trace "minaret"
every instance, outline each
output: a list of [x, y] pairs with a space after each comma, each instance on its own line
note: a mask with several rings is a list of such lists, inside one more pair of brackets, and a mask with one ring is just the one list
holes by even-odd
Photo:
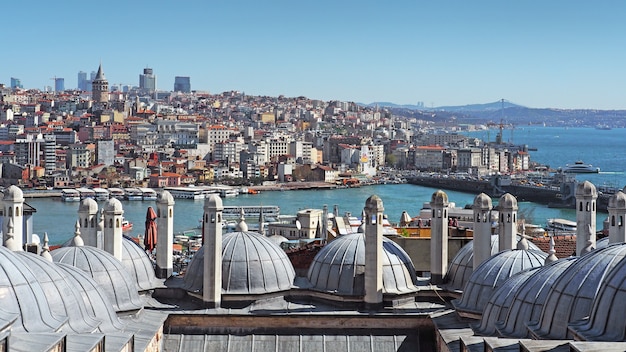
[[610, 197], [608, 205], [609, 221], [608, 233], [609, 237], [609, 244], [618, 243], [626, 243], [626, 194], [620, 190], [617, 193]]
[[209, 307], [219, 307], [221, 303], [222, 279], [222, 218], [223, 206], [221, 198], [217, 195], [213, 194], [206, 199], [204, 204], [203, 225], [203, 231], [204, 245], [203, 243], [204, 257], [203, 298], [204, 303]]
[[517, 216], [518, 206], [516, 198], [512, 195], [507, 193], [499, 198], [498, 210], [500, 215], [499, 224], [499, 251], [508, 250], [516, 248], [517, 240], [516, 238], [517, 234]]
[[448, 216], [449, 206], [448, 197], [445, 192], [439, 190], [432, 194], [430, 205], [432, 210], [431, 219], [430, 259], [430, 263], [431, 283], [438, 284], [443, 283], [443, 277], [447, 271], [448, 261]]
[[364, 300], [366, 306], [373, 308], [380, 306], [383, 302], [383, 212], [384, 210], [382, 201], [377, 195], [372, 195], [366, 200], [363, 219], [365, 226], [365, 262], [364, 289], [365, 293]]
[[95, 103], [107, 103], [109, 100], [109, 91], [108, 82], [104, 76], [102, 68], [102, 64], [100, 63], [96, 76], [92, 82], [92, 98]]
[[586, 181], [577, 184], [575, 193], [576, 203], [576, 222], [577, 226], [576, 233], [576, 253], [580, 256], [586, 253], [588, 250], [596, 247], [596, 202], [598, 195], [595, 187], [590, 181]]
[[491, 256], [491, 219], [492, 201], [490, 197], [484, 193], [480, 193], [475, 199], [472, 207], [473, 211], [473, 268], [475, 271], [477, 267]]
[[104, 250], [111, 254], [121, 261], [122, 259], [122, 248], [123, 232], [122, 228], [123, 214], [124, 213], [121, 202], [117, 199], [111, 197], [106, 203], [104, 207], [104, 229], [103, 234]]
[[84, 198], [80, 203], [78, 213], [79, 217], [79, 221], [83, 229], [83, 238], [85, 245], [90, 246], [97, 247], [98, 216], [98, 204], [94, 199], [90, 198]]
[[5, 190], [2, 202], [3, 208], [3, 226], [4, 240], [6, 242], [9, 231], [8, 226], [10, 221], [13, 227], [11, 233], [15, 246], [18, 246], [22, 250], [25, 242], [30, 242], [29, 239], [25, 239], [23, 228], [23, 207], [24, 203], [23, 192], [19, 187], [12, 185]]
[[168, 191], [164, 190], [159, 195], [157, 202], [157, 232], [156, 255], [156, 276], [159, 278], [167, 278], [171, 276], [173, 271], [173, 226], [174, 206], [175, 202], [173, 197]]

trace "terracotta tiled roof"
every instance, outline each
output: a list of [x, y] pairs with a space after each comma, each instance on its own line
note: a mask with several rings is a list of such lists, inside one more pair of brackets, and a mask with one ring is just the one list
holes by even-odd
[[[575, 255], [576, 249], [576, 235], [558, 235], [554, 236], [555, 244], [555, 249], [557, 258], [563, 258]], [[543, 237], [535, 237], [530, 240], [543, 251], [547, 253], [549, 250], [549, 245], [550, 237], [547, 236]]]

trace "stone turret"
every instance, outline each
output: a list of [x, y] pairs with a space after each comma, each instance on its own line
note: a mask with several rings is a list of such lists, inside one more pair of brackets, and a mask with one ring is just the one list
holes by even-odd
[[23, 193], [19, 187], [12, 185], [5, 190], [2, 200], [3, 216], [3, 226], [2, 230], [4, 235], [4, 241], [6, 241], [9, 230], [9, 223], [11, 223], [13, 227], [11, 232], [13, 237], [14, 245], [22, 250], [25, 242], [27, 239], [24, 238], [23, 217], [24, 202]]
[[366, 306], [375, 307], [382, 305], [383, 299], [383, 239], [383, 213], [384, 209], [382, 201], [378, 196], [373, 195], [366, 200], [364, 211], [365, 237], [365, 275], [364, 279], [365, 287], [365, 294], [364, 299]]
[[594, 185], [590, 181], [586, 181], [577, 184], [576, 191], [576, 222], [577, 226], [576, 235], [576, 253], [580, 256], [590, 249], [596, 248], [596, 202], [598, 194]]
[[103, 234], [104, 250], [106, 251], [121, 261], [122, 259], [122, 248], [123, 233], [122, 224], [124, 211], [121, 202], [115, 198], [111, 198], [106, 203], [104, 207], [104, 229]]
[[156, 256], [156, 276], [159, 278], [167, 278], [171, 276], [173, 271], [173, 244], [173, 232], [174, 206], [175, 202], [170, 192], [163, 190], [165, 191], [161, 192], [157, 201], [157, 233]]
[[516, 198], [512, 195], [507, 193], [499, 198], [498, 210], [500, 215], [499, 222], [499, 251], [507, 250], [516, 248], [517, 240], [517, 216], [518, 206]]
[[626, 194], [620, 190], [609, 199], [608, 209], [609, 217], [609, 243], [626, 243]]
[[431, 283], [438, 284], [442, 283], [444, 275], [447, 271], [448, 263], [448, 227], [449, 205], [447, 194], [440, 190], [432, 194], [430, 205], [432, 210], [431, 218], [430, 263]]
[[223, 206], [221, 198], [214, 194], [205, 200], [204, 206], [203, 223], [203, 239], [204, 261], [203, 292], [203, 302], [209, 307], [219, 307], [221, 303], [222, 279], [222, 224]]
[[477, 267], [491, 256], [491, 219], [492, 201], [490, 197], [484, 193], [482, 193], [475, 197], [474, 202], [472, 207], [473, 211], [473, 227], [474, 231], [473, 238], [473, 268], [475, 271]]
[[96, 247], [98, 246], [97, 240], [98, 224], [99, 221], [98, 216], [98, 204], [94, 199], [90, 198], [84, 198], [80, 203], [78, 213], [79, 217], [79, 221], [83, 230], [82, 231], [82, 235], [85, 245]]

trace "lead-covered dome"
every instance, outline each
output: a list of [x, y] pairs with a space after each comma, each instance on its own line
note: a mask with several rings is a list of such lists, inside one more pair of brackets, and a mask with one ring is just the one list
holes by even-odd
[[496, 323], [504, 319], [510, 308], [514, 299], [514, 294], [524, 282], [536, 272], [541, 267], [533, 267], [517, 273], [508, 279], [499, 287], [495, 290], [489, 299], [482, 313], [480, 324], [472, 326], [473, 331], [478, 335], [487, 336], [496, 336]]
[[[365, 250], [365, 235], [361, 233], [342, 235], [328, 244], [316, 255], [309, 269], [307, 277], [314, 290], [348, 296], [364, 296]], [[383, 237], [383, 256], [382, 260], [383, 270], [383, 294], [401, 294], [415, 292], [417, 280], [413, 264], [406, 252], [393, 241]]]
[[464, 289], [460, 300], [454, 300], [453, 303], [459, 315], [472, 318], [479, 318], [484, 308], [492, 293], [509, 278], [515, 274], [524, 270], [534, 267], [538, 267], [543, 265], [547, 254], [543, 252], [534, 250], [516, 250], [505, 250], [491, 257], [480, 265], [477, 268], [472, 274]]
[[610, 197], [608, 203], [608, 208], [611, 209], [626, 209], [626, 194], [622, 191], [620, 190]]
[[156, 278], [153, 264], [144, 249], [128, 237], [124, 236], [122, 243], [122, 264], [136, 283], [138, 287], [139, 291], [146, 291], [154, 289], [158, 287], [163, 287], [162, 281]]
[[126, 311], [137, 310], [143, 307], [143, 303], [138, 294], [138, 289], [137, 285], [120, 261], [107, 252], [91, 246], [80, 246], [76, 247], [62, 247], [51, 252], [54, 261], [69, 264], [81, 269], [91, 276], [101, 287], [106, 296], [110, 299], [111, 303], [116, 311]]
[[576, 197], [582, 196], [583, 197], [597, 197], [597, 191], [595, 185], [589, 181], [585, 181], [577, 184], [575, 193]]
[[622, 259], [613, 267], [601, 283], [600, 287], [593, 303], [591, 312], [589, 317], [581, 321], [570, 324], [570, 330], [579, 338], [586, 341], [626, 341], [626, 321], [624, 317], [626, 305], [626, 260]]
[[[222, 294], [240, 295], [245, 294], [266, 294], [288, 290], [292, 287], [295, 276], [295, 271], [285, 252], [279, 247], [267, 238], [257, 233], [244, 231], [228, 233], [223, 236], [222, 243]], [[205, 247], [203, 246], [194, 256], [184, 277], [184, 289], [193, 292], [202, 292], [204, 265]]]
[[15, 322], [11, 326], [11, 330], [19, 332], [33, 332], [38, 333], [55, 332], [60, 330], [66, 322], [67, 318], [54, 316], [46, 298], [46, 293], [31, 270], [24, 269], [28, 267], [22, 258], [14, 253], [4, 246], [0, 246], [0, 289], [2, 300], [2, 308], [7, 312], [3, 315], [6, 320], [9, 317], [16, 317]]
[[565, 270], [557, 279], [550, 290], [538, 322], [529, 325], [530, 332], [533, 337], [543, 339], [564, 339], [568, 338], [567, 324], [588, 316], [590, 312], [601, 282], [615, 265], [626, 256], [626, 244], [622, 243], [612, 245], [591, 252], [583, 256]]
[[[459, 292], [463, 290], [470, 277], [473, 272], [474, 241], [472, 240], [462, 247], [453, 258], [450, 264], [447, 272], [444, 278], [444, 283], [443, 288], [450, 291], [457, 291]], [[496, 255], [499, 251], [499, 235], [491, 235], [491, 255]], [[529, 242], [528, 245], [530, 250], [540, 250], [533, 242]], [[521, 236], [517, 236], [517, 240], [521, 240]]]
[[540, 268], [524, 282], [520, 285], [514, 293], [513, 301], [509, 308], [505, 318], [500, 321], [495, 323], [496, 328], [501, 336], [523, 338], [529, 337], [527, 326], [528, 323], [537, 320], [543, 308], [550, 289], [559, 276], [572, 264], [579, 258], [575, 257], [568, 257], [550, 263]]

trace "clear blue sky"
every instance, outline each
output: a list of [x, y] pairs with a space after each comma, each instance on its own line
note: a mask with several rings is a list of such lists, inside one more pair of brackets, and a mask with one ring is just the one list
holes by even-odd
[[237, 89], [251, 95], [300, 96], [325, 100], [334, 99], [359, 102], [389, 101], [402, 104], [414, 104], [421, 100], [427, 106], [458, 105], [492, 102], [501, 99], [532, 107], [626, 109], [626, 1], [573, 1], [551, 0], [505, 1], [373, 1], [369, 0], [263, 1], [154, 0], [62, 1], [13, 1], [2, 5], [3, 50], [0, 59], [0, 83], [10, 84], [10, 77], [20, 78], [27, 89], [54, 85], [50, 77], [64, 77], [66, 88], [76, 88], [78, 71], [96, 71], [100, 60], [109, 83], [138, 85], [138, 76], [146, 66], [154, 69], [159, 89], [172, 90], [175, 76], [191, 76], [192, 89], [216, 93]]

